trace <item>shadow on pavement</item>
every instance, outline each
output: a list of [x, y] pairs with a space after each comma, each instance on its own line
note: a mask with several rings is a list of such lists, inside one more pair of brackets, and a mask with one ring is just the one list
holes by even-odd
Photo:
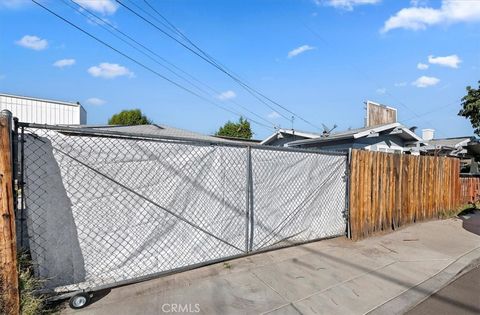
[[[325, 259], [354, 268], [363, 272], [399, 285], [405, 287], [406, 289], [416, 291], [429, 296], [433, 293], [428, 290], [423, 289], [417, 286], [411, 288], [411, 284], [407, 282], [387, 275], [380, 272], [381, 271], [373, 270], [368, 268], [340, 258], [319, 251], [314, 249], [302, 246], [301, 249], [313, 254], [323, 257]], [[443, 296], [436, 298], [455, 307], [458, 309], [468, 313], [475, 312], [477, 311], [477, 308], [459, 301], [458, 300]], [[293, 259], [294, 262], [307, 267], [314, 269], [313, 267], [305, 263], [298, 261], [298, 259]], [[476, 216], [477, 224], [480, 223], [480, 211], [475, 211]], [[293, 306], [294, 301], [289, 304]], [[464, 220], [470, 220], [469, 218]], [[292, 245], [296, 245], [293, 242]]]
[[472, 207], [463, 211], [459, 214], [458, 213], [458, 218], [462, 220], [464, 222], [463, 223], [462, 227], [466, 230], [477, 235], [480, 235], [480, 210]]

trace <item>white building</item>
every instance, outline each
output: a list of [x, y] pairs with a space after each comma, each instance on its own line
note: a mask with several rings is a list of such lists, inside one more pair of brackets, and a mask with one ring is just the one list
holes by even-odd
[[68, 125], [87, 124], [87, 114], [84, 108], [78, 103], [73, 103], [53, 100], [49, 100], [15, 95], [3, 94], [0, 93], [0, 110], [8, 110], [12, 112], [13, 116], [18, 118], [20, 122], [54, 125]]

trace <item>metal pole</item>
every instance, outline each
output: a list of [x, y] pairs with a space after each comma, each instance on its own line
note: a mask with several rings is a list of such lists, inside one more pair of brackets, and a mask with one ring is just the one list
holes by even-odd
[[253, 178], [252, 160], [251, 151], [251, 147], [249, 147], [249, 171], [248, 175], [249, 195], [249, 215], [250, 219], [249, 222], [250, 226], [249, 245], [249, 251], [253, 251], [254, 229], [254, 199]]
[[350, 184], [351, 164], [351, 157], [352, 149], [350, 148], [349, 147], [347, 159], [346, 176], [347, 177], [346, 184], [346, 209], [347, 229], [347, 237], [351, 239], [351, 235], [350, 214]]
[[24, 168], [25, 162], [24, 164], [25, 159], [24, 158], [25, 154], [24, 145], [25, 141], [24, 134], [24, 128], [22, 125], [21, 129], [20, 148], [20, 176], [19, 185], [21, 194], [20, 201], [20, 245], [23, 250], [24, 246], [24, 233], [25, 217], [24, 219], [25, 211], [25, 187]]
[[17, 219], [18, 217], [18, 163], [18, 118], [14, 117], [13, 119], [14, 125], [13, 124], [12, 143], [12, 158], [13, 180], [13, 185], [14, 189], [13, 193], [14, 197], [14, 208], [16, 216]]
[[250, 181], [251, 159], [251, 147], [247, 145], [246, 158], [246, 207], [245, 228], [245, 252], [249, 252], [249, 251], [250, 245], [249, 247], [250, 241], [249, 242], [250, 233], [249, 231], [250, 227]]

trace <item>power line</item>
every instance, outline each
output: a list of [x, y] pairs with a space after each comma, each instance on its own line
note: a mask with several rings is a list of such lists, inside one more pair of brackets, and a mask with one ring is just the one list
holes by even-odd
[[[170, 29], [176, 33], [194, 47], [201, 53], [210, 60], [223, 68], [233, 74], [238, 78], [245, 82], [239, 75], [228, 68], [217, 60], [212, 56], [198, 46], [191, 40], [163, 15], [152, 5], [146, 0], [144, 0], [148, 7], [164, 20], [168, 25]], [[127, 0], [141, 10], [146, 13], [157, 21], [157, 19], [130, 0]], [[163, 25], [163, 22], [158, 21]]]
[[[421, 116], [419, 115], [413, 110], [409, 107], [403, 102], [393, 95], [392, 95], [388, 90], [384, 92], [400, 105], [411, 112], [415, 117], [413, 118], [421, 118]], [[354, 69], [356, 71], [361, 75], [365, 77], [369, 80], [375, 85], [376, 85], [378, 89], [380, 86], [376, 81], [371, 78], [368, 74], [363, 71], [362, 71], [354, 65], [350, 63], [349, 62], [350, 67]], [[319, 39], [328, 46], [332, 45], [324, 38], [314, 30], [305, 24], [304, 25], [313, 35]], [[424, 119], [425, 122], [432, 125], [431, 121]]]
[[[412, 112], [415, 117], [407, 119], [410, 120], [415, 118], [419, 119], [422, 117], [410, 108], [403, 102], [394, 96], [387, 90], [385, 93], [389, 96], [400, 105], [411, 112]], [[368, 74], [361, 70], [351, 63], [347, 63], [351, 66], [350, 67], [369, 80], [378, 88], [381, 86], [368, 75]], [[328, 46], [332, 45], [325, 39], [321, 36], [315, 31], [311, 28], [305, 24], [303, 25], [315, 36]], [[431, 121], [427, 119], [423, 119], [423, 121], [430, 125], [434, 125]], [[400, 123], [405, 124], [406, 120], [398, 120]], [[438, 131], [439, 134], [443, 134], [445, 136], [444, 132]]]
[[[82, 15], [97, 25], [101, 27], [117, 38], [144, 55], [167, 70], [188, 83], [200, 91], [208, 95], [210, 94], [187, 78], [179, 74], [167, 66], [124, 39], [113, 32], [103, 24], [105, 24], [114, 30], [149, 52], [164, 62], [185, 74], [197, 82], [205, 86], [218, 95], [220, 92], [209, 86], [167, 60], [155, 52], [133, 38], [108, 21], [106, 21], [87, 8], [71, 0], [70, 1], [81, 9], [77, 10], [65, 0], [62, 0], [63, 3]], [[268, 120], [235, 101], [231, 100], [230, 101], [268, 124], [274, 125]], [[83, 12], [87, 12], [98, 20], [100, 23], [93, 19]]]
[[[183, 42], [179, 40], [157, 25], [139, 13], [128, 6], [120, 0], [115, 1], [127, 10], [165, 35], [205, 61], [227, 75], [245, 89], [246, 91], [272, 110], [277, 111], [279, 115], [290, 121], [291, 118], [278, 111], [271, 105], [264, 100], [266, 100], [303, 121], [315, 128], [321, 130], [321, 128], [313, 124], [289, 109], [268, 97], [239, 79], [239, 78], [228, 71], [223, 67], [208, 57], [209, 55], [195, 45], [200, 51], [195, 50]], [[165, 26], [165, 22], [160, 24]], [[171, 26], [166, 28], [171, 30]], [[150, 16], [152, 14], [146, 13]], [[146, 12], [142, 9], [143, 12]]]
[[[220, 65], [225, 69], [232, 73], [238, 78], [239, 76], [219, 62], [205, 51], [199, 47], [192, 41], [172, 23], [164, 16], [157, 10], [146, 0], [143, 1], [155, 12], [178, 34], [187, 41], [206, 57], [216, 64]], [[301, 120], [317, 129], [321, 129], [321, 128], [312, 124], [308, 121], [296, 114], [292, 111], [275, 101], [265, 95], [257, 90], [254, 89], [247, 84], [242, 82], [241, 84], [255, 93], [281, 108], [291, 114], [297, 117]], [[285, 118], [290, 120], [289, 118], [282, 115]]]
[[271, 129], [271, 127], [265, 125], [243, 115], [210, 101], [210, 100], [195, 92], [187, 88], [167, 77], [161, 74], [157, 71], [147, 66], [141, 62], [133, 58], [114, 47], [102, 40], [61, 16], [35, 0], [31, 0], [36, 4], [53, 15], [95, 40], [119, 54], [138, 65], [139, 66], [152, 73], [183, 90], [213, 105], [231, 113], [241, 117], [245, 117], [251, 121], [261, 126]]
[[[217, 64], [201, 54], [190, 47], [186, 44], [180, 41], [176, 38], [152, 22], [137, 12], [126, 5], [122, 1], [116, 0], [119, 4], [142, 20], [149, 24], [162, 33], [173, 40], [181, 45], [185, 48], [193, 53], [222, 72], [228, 76], [245, 88], [247, 88], [242, 83], [227, 71]], [[247, 91], [266, 105], [271, 109], [276, 110], [267, 103], [260, 99], [254, 94], [252, 94], [248, 88]], [[279, 114], [283, 117], [288, 120], [290, 118], [280, 113]]]
[[[458, 105], [459, 104], [458, 100], [451, 102], [445, 105], [434, 109], [420, 114], [417, 116], [421, 117], [437, 112], [454, 105]], [[411, 118], [404, 119], [403, 122], [404, 122], [416, 119], [418, 117], [409, 117]]]
[[[61, 0], [63, 3], [85, 17], [90, 21], [101, 27], [117, 38], [137, 51], [141, 53], [153, 61], [166, 69], [175, 75], [184, 80], [196, 88], [201, 91], [201, 88], [200, 88], [192, 82], [180, 75], [151, 56], [113, 32], [108, 28], [104, 26], [104, 24], [108, 25], [113, 29], [142, 47], [147, 48], [129, 36], [121, 31], [109, 22], [104, 20], [83, 6], [77, 3], [73, 0], [68, 0], [80, 8], [78, 10], [71, 5], [65, 0]], [[84, 13], [87, 12], [96, 18], [96, 20]], [[164, 59], [159, 56], [156, 56], [161, 58], [162, 61]], [[102, 21], [97, 23], [97, 20]], [[148, 50], [149, 51], [152, 53], [152, 51]]]

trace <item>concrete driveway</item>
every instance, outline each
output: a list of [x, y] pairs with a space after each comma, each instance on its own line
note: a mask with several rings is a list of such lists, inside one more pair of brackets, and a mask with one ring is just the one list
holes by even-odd
[[[466, 223], [458, 218], [417, 224], [386, 235], [374, 237], [358, 242], [353, 242], [344, 238], [337, 238], [250, 256], [132, 285], [117, 288], [99, 295], [100, 299], [86, 308], [76, 311], [66, 308], [62, 314], [171, 314], [326, 314], [386, 314], [402, 314], [473, 266], [480, 258], [480, 236], [463, 228]], [[480, 218], [478, 212], [471, 217]]]

